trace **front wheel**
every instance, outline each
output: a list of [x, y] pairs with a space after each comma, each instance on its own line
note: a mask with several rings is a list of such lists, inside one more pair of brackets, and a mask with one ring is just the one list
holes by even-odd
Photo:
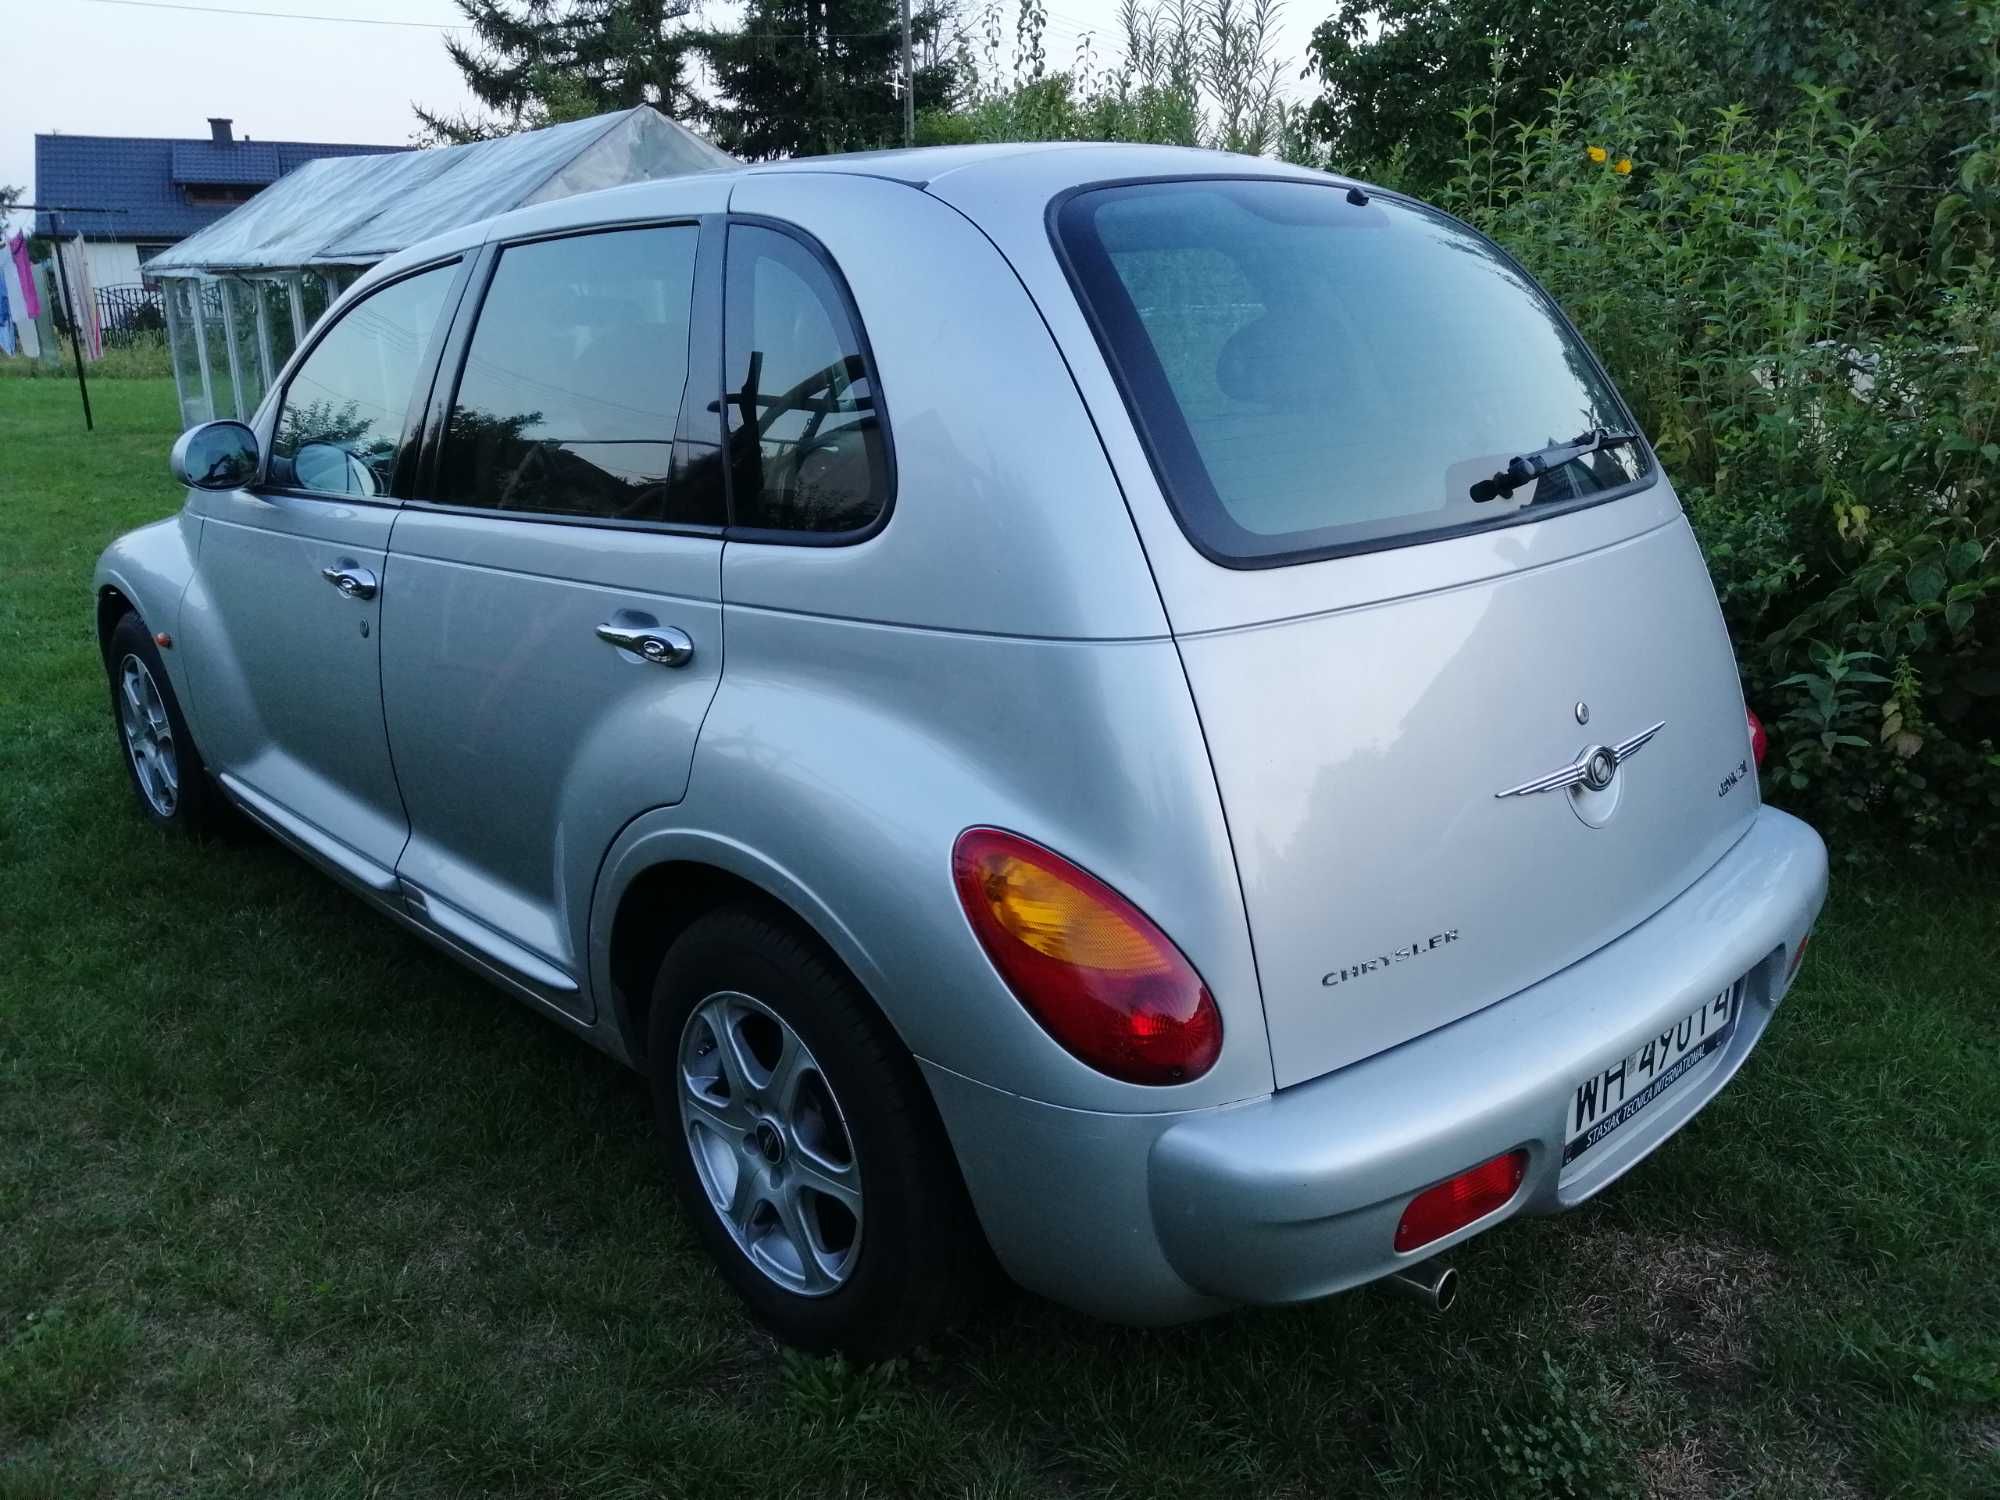
[[753, 1313], [785, 1341], [813, 1351], [838, 1350], [868, 1361], [900, 1353], [947, 1325], [970, 1303], [985, 1278], [983, 1248], [962, 1186], [914, 1064], [847, 973], [809, 936], [751, 906], [720, 910], [697, 921], [672, 947], [659, 971], [651, 1014], [649, 1056], [656, 1113], [676, 1189], [707, 1250]]
[[223, 813], [223, 804], [198, 755], [157, 646], [138, 615], [129, 612], [120, 618], [104, 645], [114, 721], [139, 807], [158, 826], [196, 833], [211, 830]]

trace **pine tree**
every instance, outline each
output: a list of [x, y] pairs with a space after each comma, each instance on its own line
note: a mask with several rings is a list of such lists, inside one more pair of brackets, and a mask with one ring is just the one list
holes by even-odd
[[426, 143], [453, 144], [647, 104], [682, 122], [700, 121], [705, 106], [690, 86], [689, 67], [703, 45], [703, 34], [688, 23], [696, 0], [458, 0], [459, 9], [471, 24], [476, 40], [446, 39], [446, 50], [488, 115], [436, 113], [417, 107]]
[[[705, 44], [720, 99], [707, 116], [717, 144], [748, 160], [811, 155], [903, 144], [903, 108], [896, 86], [901, 67], [900, 12], [897, 0], [749, 0], [740, 30], [710, 33]], [[912, 12], [916, 104], [918, 111], [949, 106], [957, 89], [958, 69], [942, 42], [953, 12], [934, 0]]]

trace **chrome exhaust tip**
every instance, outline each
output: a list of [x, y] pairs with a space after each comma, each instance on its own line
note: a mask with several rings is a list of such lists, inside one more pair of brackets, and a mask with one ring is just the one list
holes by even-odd
[[1441, 1261], [1433, 1260], [1397, 1269], [1381, 1280], [1380, 1285], [1421, 1301], [1435, 1313], [1442, 1314], [1452, 1308], [1458, 1293], [1458, 1272]]

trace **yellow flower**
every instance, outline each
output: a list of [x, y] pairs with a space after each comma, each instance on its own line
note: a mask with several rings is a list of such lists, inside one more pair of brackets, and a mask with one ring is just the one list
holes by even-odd
[[1587, 149], [1588, 158], [1594, 163], [1603, 164], [1607, 159], [1607, 153], [1604, 147], [1596, 145], [1590, 145]]
[[1614, 166], [1614, 171], [1621, 175], [1629, 175], [1632, 170], [1632, 163], [1630, 157], [1621, 157]]

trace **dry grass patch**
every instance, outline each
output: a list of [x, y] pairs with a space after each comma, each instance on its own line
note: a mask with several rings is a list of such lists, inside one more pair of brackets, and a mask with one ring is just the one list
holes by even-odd
[[1602, 1228], [1581, 1241], [1572, 1257], [1583, 1279], [1583, 1290], [1574, 1307], [1573, 1321], [1580, 1331], [1596, 1333], [1620, 1323], [1638, 1323], [1654, 1351], [1670, 1357], [1685, 1371], [1703, 1379], [1740, 1378], [1751, 1363], [1754, 1306], [1778, 1287], [1780, 1266], [1772, 1254], [1725, 1237], [1708, 1238]]

